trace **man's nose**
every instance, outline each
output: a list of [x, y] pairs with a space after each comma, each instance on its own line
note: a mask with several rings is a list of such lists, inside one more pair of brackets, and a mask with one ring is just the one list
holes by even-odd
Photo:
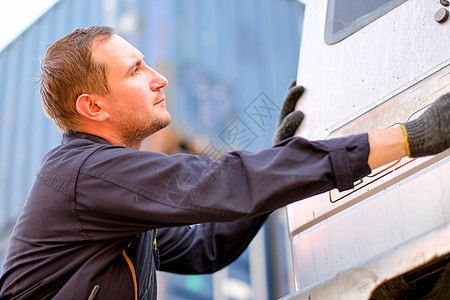
[[157, 91], [162, 88], [166, 86], [168, 84], [168, 80], [162, 75], [160, 74], [156, 71], [152, 69], [152, 79], [150, 83], [150, 89], [153, 91]]

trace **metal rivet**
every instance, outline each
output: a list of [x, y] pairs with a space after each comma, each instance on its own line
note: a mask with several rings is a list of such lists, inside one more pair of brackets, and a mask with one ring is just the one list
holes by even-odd
[[448, 19], [449, 13], [445, 8], [440, 8], [435, 14], [434, 18], [436, 22], [441, 23], [445, 22]]
[[444, 6], [449, 6], [450, 4], [450, 2], [447, 0], [440, 0], [440, 4], [442, 4]]

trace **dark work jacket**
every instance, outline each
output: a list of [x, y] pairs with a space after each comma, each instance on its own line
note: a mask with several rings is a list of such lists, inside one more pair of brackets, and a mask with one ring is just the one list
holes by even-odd
[[98, 289], [95, 299], [156, 299], [155, 269], [160, 262], [159, 270], [185, 274], [210, 273], [219, 270], [233, 261], [244, 251], [270, 212], [288, 204], [337, 187], [341, 190], [353, 187], [353, 182], [370, 173], [367, 163], [369, 147], [367, 134], [313, 143], [300, 138], [291, 138], [274, 147], [255, 154], [243, 151], [226, 154], [218, 161], [202, 156], [183, 154], [169, 156], [159, 153], [140, 151], [113, 145], [101, 138], [84, 133], [72, 133], [64, 136], [62, 144], [44, 157], [35, 182], [12, 234], [0, 283], [0, 299], [87, 299], [97, 285]]

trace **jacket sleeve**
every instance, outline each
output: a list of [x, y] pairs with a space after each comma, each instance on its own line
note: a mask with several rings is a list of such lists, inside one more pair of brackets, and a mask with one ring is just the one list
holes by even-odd
[[313, 142], [300, 138], [292, 138], [272, 148], [256, 153], [241, 151], [225, 154], [219, 162], [208, 157], [182, 154], [169, 156], [158, 153], [137, 151], [121, 147], [108, 145], [96, 151], [86, 159], [79, 172], [76, 183], [76, 213], [80, 220], [80, 226], [90, 238], [108, 238], [121, 237], [156, 228], [171, 227], [210, 222], [227, 222], [241, 220], [268, 213], [295, 201], [336, 188], [343, 189], [353, 188], [353, 182], [370, 173], [367, 163], [369, 148], [367, 133], [350, 137], [318, 142]]
[[238, 258], [248, 246], [256, 234], [267, 218], [268, 214], [234, 222], [214, 223], [206, 223], [190, 226], [166, 228], [162, 228], [158, 230], [157, 239], [157, 244], [160, 256], [160, 266], [159, 270], [182, 274], [199, 274], [212, 273], [219, 270], [228, 265]]

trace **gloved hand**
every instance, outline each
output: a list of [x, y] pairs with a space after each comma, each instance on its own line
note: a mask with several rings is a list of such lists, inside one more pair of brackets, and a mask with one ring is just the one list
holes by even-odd
[[449, 148], [450, 146], [450, 92], [441, 96], [417, 119], [401, 124], [405, 135], [406, 148], [408, 157], [419, 157], [437, 154]]
[[290, 85], [280, 113], [279, 119], [272, 139], [273, 143], [276, 144], [288, 138], [293, 136], [300, 125], [304, 118], [303, 112], [299, 111], [295, 111], [295, 109], [297, 102], [305, 90], [303, 86], [296, 86], [296, 81], [293, 81]]

